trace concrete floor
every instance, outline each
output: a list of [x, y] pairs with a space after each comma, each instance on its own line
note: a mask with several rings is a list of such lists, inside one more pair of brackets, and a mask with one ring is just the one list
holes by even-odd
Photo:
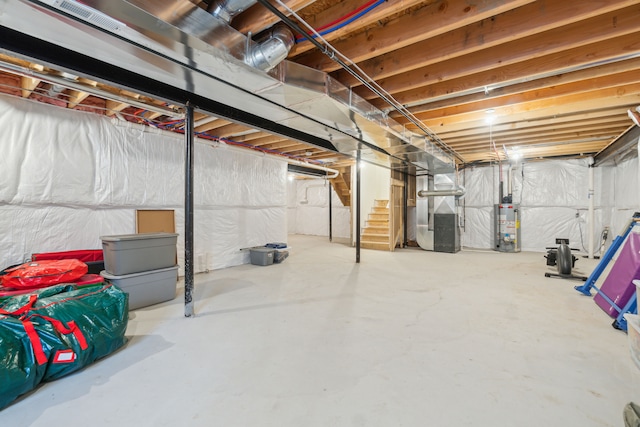
[[[362, 250], [361, 264], [355, 265], [355, 249], [320, 237], [290, 236], [290, 256], [283, 264], [264, 267], [245, 265], [196, 276], [196, 318], [183, 318], [183, 298], [132, 312], [127, 334], [131, 339], [125, 348], [78, 373], [44, 385], [0, 413], [0, 425], [31, 426], [293, 426], [533, 426], [623, 426], [622, 409], [628, 401], [640, 402], [640, 372], [629, 356], [626, 334], [611, 328], [611, 320], [590, 299], [572, 290], [578, 282], [543, 277], [548, 268], [541, 253], [508, 254], [466, 251], [454, 255], [407, 249], [392, 253]], [[581, 259], [575, 267], [588, 275], [597, 261]]]

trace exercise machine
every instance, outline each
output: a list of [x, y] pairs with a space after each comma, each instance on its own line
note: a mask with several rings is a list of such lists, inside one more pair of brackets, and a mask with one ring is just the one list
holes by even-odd
[[559, 246], [556, 248], [547, 247], [548, 251], [546, 257], [548, 266], [557, 266], [557, 273], [546, 272], [544, 277], [558, 277], [566, 279], [572, 279], [586, 281], [588, 277], [573, 274], [572, 269], [575, 265], [575, 263], [578, 258], [572, 254], [572, 250], [576, 250], [569, 247], [569, 239], [560, 239], [556, 238], [556, 242]]

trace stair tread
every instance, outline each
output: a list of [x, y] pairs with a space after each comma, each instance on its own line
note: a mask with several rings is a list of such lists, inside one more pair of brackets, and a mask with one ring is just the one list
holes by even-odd
[[374, 242], [361, 242], [361, 247], [365, 249], [380, 250], [382, 250], [389, 251], [389, 247], [388, 243]]
[[389, 235], [389, 228], [387, 227], [380, 227], [376, 228], [370, 227], [365, 227], [363, 231], [363, 234], [387, 235]]

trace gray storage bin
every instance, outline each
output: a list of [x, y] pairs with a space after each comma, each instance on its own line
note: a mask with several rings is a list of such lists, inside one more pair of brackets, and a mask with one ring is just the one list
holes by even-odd
[[273, 264], [274, 259], [274, 255], [275, 249], [263, 247], [253, 247], [255, 248], [250, 248], [250, 252], [251, 264], [256, 265], [264, 266]]
[[174, 299], [176, 295], [177, 282], [178, 276], [178, 265], [173, 267], [148, 271], [125, 275], [112, 275], [103, 270], [100, 275], [125, 292], [129, 294], [129, 309], [132, 310], [143, 307]]
[[171, 267], [176, 264], [176, 246], [178, 233], [141, 233], [137, 234], [105, 236], [101, 237], [103, 249], [105, 269], [107, 273], [118, 276]]
[[289, 251], [280, 250], [276, 250], [274, 254], [274, 263], [280, 263], [284, 261], [289, 255]]

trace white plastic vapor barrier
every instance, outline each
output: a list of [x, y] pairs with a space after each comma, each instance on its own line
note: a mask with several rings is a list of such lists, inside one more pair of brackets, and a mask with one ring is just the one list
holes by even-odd
[[[609, 243], [625, 222], [639, 206], [637, 159], [633, 159], [614, 167], [595, 167], [594, 172], [594, 224], [588, 224], [589, 189], [588, 184], [589, 163], [587, 159], [538, 162], [519, 164], [512, 167], [512, 203], [520, 205], [521, 233], [522, 250], [545, 251], [546, 247], [555, 246], [555, 238], [568, 238], [572, 247], [588, 252], [589, 226], [594, 228], [594, 252], [603, 251], [599, 237], [605, 227], [609, 227]], [[463, 180], [467, 193], [463, 200], [464, 228], [462, 239], [464, 247], [493, 249], [494, 218], [493, 207], [499, 200], [500, 169], [498, 165], [465, 169]], [[504, 196], [508, 195], [508, 164], [502, 164]]]
[[[0, 136], [2, 183], [0, 187], [0, 263], [5, 266], [21, 262], [35, 252], [101, 248], [100, 235], [135, 233], [135, 210], [140, 209], [170, 209], [175, 210], [179, 263], [183, 268], [184, 238], [184, 136], [91, 114], [0, 96], [0, 122], [3, 132]], [[223, 145], [216, 147], [199, 142], [195, 146], [194, 184], [195, 216], [194, 255], [196, 272], [249, 262], [249, 254], [239, 249], [275, 241], [286, 241], [287, 194], [286, 187], [286, 162], [275, 157], [244, 153]]]
[[638, 157], [623, 161], [615, 166], [613, 175], [614, 187], [613, 196], [615, 200], [614, 209], [611, 210], [611, 217], [610, 222], [612, 226], [612, 231], [614, 236], [618, 234], [635, 212], [640, 212], [640, 186]]
[[31, 260], [32, 253], [51, 252], [78, 249], [101, 249], [100, 235], [123, 234], [122, 229], [135, 230], [135, 217], [130, 209], [99, 209], [59, 206], [28, 206], [4, 205], [0, 208], [0, 259], [3, 267]]
[[[312, 179], [308, 180], [295, 180], [290, 182], [288, 188], [288, 231], [292, 234], [299, 234], [325, 236], [329, 236], [329, 192], [330, 184], [322, 179]], [[331, 187], [332, 197], [332, 237], [350, 238], [350, 208], [344, 206], [335, 192]]]

